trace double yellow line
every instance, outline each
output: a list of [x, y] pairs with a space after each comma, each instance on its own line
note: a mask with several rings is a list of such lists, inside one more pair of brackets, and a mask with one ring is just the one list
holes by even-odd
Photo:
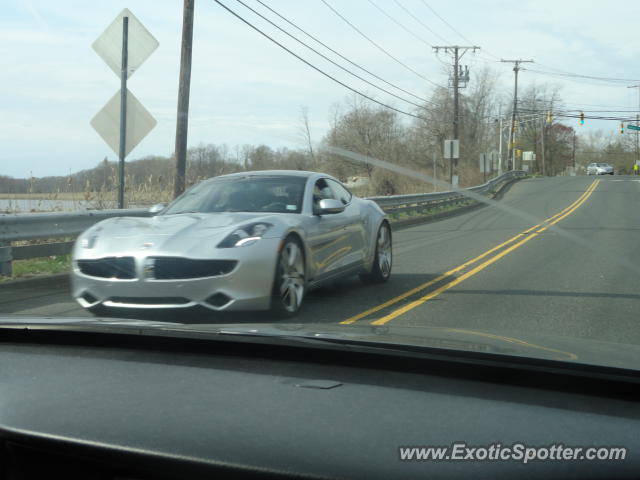
[[572, 213], [587, 200], [599, 184], [600, 180], [595, 180], [577, 200], [561, 211], [540, 223], [531, 227], [476, 257], [454, 268], [435, 278], [412, 289], [383, 303], [351, 317], [339, 323], [352, 324], [359, 320], [395, 304], [426, 289], [471, 266], [500, 249], [504, 249], [489, 259], [463, 274], [423, 296], [372, 322], [371, 325], [382, 325], [435, 297], [479, 272], [514, 250], [523, 245]]

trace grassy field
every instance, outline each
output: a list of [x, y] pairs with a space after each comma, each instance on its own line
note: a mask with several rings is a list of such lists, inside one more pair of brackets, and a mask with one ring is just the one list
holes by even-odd
[[[68, 192], [62, 192], [60, 193], [0, 193], [0, 199], [13, 200], [40, 200], [38, 199], [57, 200], [80, 201], [85, 200], [85, 196], [84, 192], [80, 193]], [[91, 193], [91, 197], [97, 195], [97, 193]]]
[[59, 255], [55, 256], [34, 259], [20, 260], [16, 260], [12, 262], [13, 270], [13, 275], [10, 277], [0, 275], [0, 282], [4, 282], [17, 279], [45, 275], [49, 275], [68, 272], [70, 271], [70, 255]]

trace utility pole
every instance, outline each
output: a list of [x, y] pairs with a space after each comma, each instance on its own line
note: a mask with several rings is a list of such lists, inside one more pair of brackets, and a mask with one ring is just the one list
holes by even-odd
[[543, 118], [542, 124], [541, 137], [541, 145], [542, 175], [546, 177], [546, 159], [545, 142], [545, 138], [546, 126], [547, 120]]
[[503, 119], [501, 113], [500, 114], [498, 132], [499, 130], [499, 148], [498, 171], [498, 175], [502, 175], [502, 170], [503, 164], [502, 166], [503, 148]]
[[512, 158], [511, 170], [515, 170], [515, 130], [517, 111], [518, 76], [518, 71], [519, 73], [521, 63], [533, 63], [533, 60], [524, 60], [520, 59], [514, 60], [507, 60], [501, 59], [501, 62], [506, 63], [513, 63], [514, 65], [513, 71], [515, 75], [514, 92], [514, 98], [512, 114], [512, 122], [510, 130], [509, 152], [508, 157]]
[[572, 147], [572, 165], [573, 171], [575, 174], [576, 160], [576, 140], [577, 140], [575, 131], [573, 132]]
[[[469, 80], [469, 70], [467, 66], [463, 73], [459, 63], [462, 57], [468, 50], [472, 50], [474, 53], [481, 48], [477, 46], [466, 46], [455, 45], [451, 46], [434, 46], [432, 47], [437, 54], [441, 49], [446, 53], [453, 52], [453, 88], [454, 104], [453, 127], [453, 140], [459, 140], [459, 93], [461, 76], [464, 83], [465, 88]], [[450, 183], [453, 183], [454, 163], [456, 166], [459, 159], [450, 159]]]
[[194, 6], [194, 0], [184, 0], [181, 57], [178, 99], [176, 133], [175, 149], [176, 163], [176, 173], [174, 187], [174, 198], [184, 192], [185, 188], [186, 157], [187, 143], [189, 101], [192, 51]]
[[[636, 131], [636, 162], [640, 162], [640, 131]], [[638, 109], [640, 112], [640, 84], [632, 85], [627, 88], [636, 88], [638, 93]], [[636, 125], [639, 126], [640, 124], [640, 117], [637, 113], [636, 118]], [[632, 172], [634, 171], [632, 166]]]

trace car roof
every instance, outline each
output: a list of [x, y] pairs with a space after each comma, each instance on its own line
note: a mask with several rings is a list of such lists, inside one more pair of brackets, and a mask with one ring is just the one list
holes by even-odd
[[223, 175], [213, 178], [220, 178], [254, 176], [287, 176], [308, 177], [314, 175], [319, 175], [315, 172], [296, 170], [258, 170], [256, 171], [246, 171]]
[[204, 182], [208, 182], [223, 178], [261, 177], [274, 176], [289, 176], [302, 178], [319, 177], [335, 178], [332, 176], [327, 174], [316, 172], [297, 170], [260, 170], [256, 171], [245, 171], [222, 175], [214, 177], [204, 180]]

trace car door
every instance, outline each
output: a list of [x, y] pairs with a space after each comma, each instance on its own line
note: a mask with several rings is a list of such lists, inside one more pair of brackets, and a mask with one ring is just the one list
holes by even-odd
[[345, 256], [344, 262], [346, 267], [347, 266], [363, 262], [365, 254], [366, 240], [366, 233], [368, 217], [364, 216], [361, 210], [361, 205], [353, 200], [353, 196], [348, 189], [338, 182], [332, 179], [328, 179], [327, 183], [332, 190], [335, 197], [345, 205], [345, 210], [342, 214], [344, 217], [350, 251]]
[[328, 179], [322, 178], [317, 180], [309, 194], [312, 195], [312, 203], [314, 210], [313, 217], [307, 230], [307, 241], [311, 266], [314, 272], [313, 281], [320, 281], [326, 278], [339, 274], [340, 270], [348, 264], [347, 258], [351, 251], [348, 227], [350, 223], [350, 216], [343, 213], [325, 214], [321, 215], [317, 213], [318, 202], [323, 199], [338, 199], [328, 184]]

